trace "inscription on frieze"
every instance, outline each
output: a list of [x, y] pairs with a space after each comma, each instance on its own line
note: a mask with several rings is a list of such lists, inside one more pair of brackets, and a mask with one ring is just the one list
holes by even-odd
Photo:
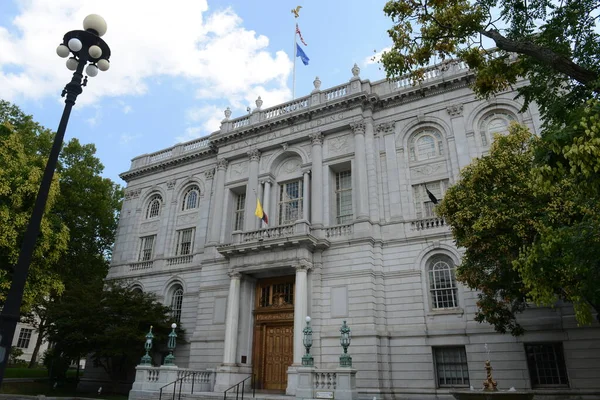
[[152, 221], [154, 222], [149, 222], [141, 224], [140, 228], [140, 232], [143, 233], [157, 230], [158, 228], [158, 221]]
[[259, 321], [279, 320], [292, 319], [294, 318], [294, 313], [292, 312], [290, 313], [277, 313], [261, 314], [257, 314], [256, 316], [256, 320]]

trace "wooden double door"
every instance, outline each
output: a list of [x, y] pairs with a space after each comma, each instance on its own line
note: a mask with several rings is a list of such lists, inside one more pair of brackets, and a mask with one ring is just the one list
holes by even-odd
[[259, 389], [283, 391], [287, 388], [287, 369], [293, 362], [293, 291], [294, 281], [293, 276], [290, 278], [282, 278], [259, 281], [257, 288], [257, 306], [255, 310], [254, 340], [253, 349], [253, 364], [257, 387]]

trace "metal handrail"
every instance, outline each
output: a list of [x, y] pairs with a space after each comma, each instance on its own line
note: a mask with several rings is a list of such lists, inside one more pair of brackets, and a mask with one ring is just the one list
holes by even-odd
[[189, 377], [190, 376], [192, 376], [192, 381], [191, 394], [193, 394], [195, 379], [195, 375], [199, 373], [200, 372], [195, 371], [194, 372], [190, 372], [182, 376], [174, 381], [167, 384], [163, 386], [159, 389], [159, 400], [162, 400], [162, 395], [163, 389], [171, 385], [174, 385], [173, 389], [173, 393], [172, 400], [175, 400], [176, 390], [177, 386], [177, 382], [181, 381], [179, 388], [179, 392], [178, 399], [182, 398], [181, 397], [181, 392], [183, 384], [183, 380]]
[[[248, 379], [251, 379], [252, 391], [252, 396], [254, 399], [255, 395], [255, 377], [253, 373], [247, 377], [243, 380], [232, 386], [226, 390], [224, 391], [224, 395], [223, 400], [227, 400], [227, 392], [233, 389], [234, 388], [236, 388], [236, 400], [243, 400], [244, 399], [244, 395], [245, 383]], [[242, 394], [241, 399], [239, 399], [239, 386], [242, 385]]]

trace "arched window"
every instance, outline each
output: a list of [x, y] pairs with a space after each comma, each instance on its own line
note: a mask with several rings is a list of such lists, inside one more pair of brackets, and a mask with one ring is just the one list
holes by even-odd
[[492, 112], [483, 118], [480, 124], [480, 134], [482, 146], [488, 146], [494, 138], [494, 134], [504, 134], [508, 132], [508, 128], [511, 122], [515, 120], [514, 115], [504, 112]]
[[184, 291], [181, 285], [177, 284], [172, 288], [171, 293], [171, 305], [170, 303], [171, 311], [171, 315], [174, 321], [179, 324], [181, 319], [183, 296]]
[[450, 258], [446, 256], [439, 256], [432, 259], [429, 263], [429, 276], [430, 290], [432, 301], [432, 309], [441, 309], [458, 308], [457, 286], [455, 276], [455, 271], [454, 264]]
[[146, 215], [146, 219], [154, 218], [159, 216], [162, 202], [162, 198], [160, 194], [156, 194], [151, 197], [151, 198], [148, 204]]
[[423, 130], [413, 134], [409, 142], [409, 155], [411, 161], [420, 161], [438, 157], [443, 155], [443, 143], [441, 134], [434, 130]]
[[186, 191], [183, 198], [182, 206], [181, 210], [183, 211], [198, 208], [199, 197], [200, 191], [198, 185], [191, 185]]
[[130, 287], [130, 291], [133, 292], [140, 294], [144, 293], [143, 292], [142, 288], [138, 285], [133, 285], [135, 286]]

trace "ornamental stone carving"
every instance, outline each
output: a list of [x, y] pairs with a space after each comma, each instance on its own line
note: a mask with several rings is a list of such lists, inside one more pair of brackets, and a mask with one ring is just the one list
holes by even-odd
[[321, 86], [321, 81], [318, 76], [317, 76], [313, 82], [314, 86], [314, 90], [312, 91], [319, 91]]
[[228, 165], [228, 161], [226, 159], [222, 158], [218, 158], [217, 161], [217, 169], [220, 170], [226, 170]]
[[174, 179], [166, 182], [168, 191], [169, 190], [171, 190], [175, 187], [176, 183], [176, 179]]
[[358, 122], [352, 123], [351, 122], [350, 127], [354, 133], [355, 134], [364, 134], [365, 132], [365, 123], [362, 121]]
[[312, 133], [308, 135], [308, 136], [311, 141], [312, 145], [322, 145], [323, 141], [323, 136], [320, 132], [318, 133]]
[[229, 273], [228, 271], [228, 276], [232, 279], [241, 279], [241, 273], [237, 271], [230, 271]]
[[214, 174], [215, 172], [214, 168], [212, 168], [204, 172], [206, 180], [209, 180], [214, 178]]
[[379, 134], [385, 135], [389, 134], [394, 133], [395, 129], [395, 122], [390, 122], [388, 123], [384, 123], [377, 125], [376, 129], [376, 133]]
[[230, 107], [227, 107], [225, 111], [224, 110], [225, 120], [227, 120], [231, 117], [232, 113], [232, 110], [231, 112]]
[[263, 104], [263, 99], [262, 101], [261, 96], [259, 96], [255, 102], [257, 109], [258, 110], [260, 110]]
[[456, 117], [462, 115], [463, 109], [463, 104], [457, 104], [449, 106], [446, 110], [451, 117]]
[[140, 226], [140, 233], [144, 233], [148, 232], [155, 231], [157, 230], [159, 225], [157, 220], [152, 222], [148, 222], [144, 223]]
[[260, 159], [261, 152], [257, 149], [253, 149], [247, 152], [247, 154], [250, 161], [254, 161], [258, 162]]
[[352, 69], [353, 78], [358, 78], [360, 73], [360, 69], [356, 63], [355, 63]]
[[138, 198], [141, 193], [141, 189], [132, 189], [134, 190], [130, 190], [125, 193], [125, 200], [135, 199]]

